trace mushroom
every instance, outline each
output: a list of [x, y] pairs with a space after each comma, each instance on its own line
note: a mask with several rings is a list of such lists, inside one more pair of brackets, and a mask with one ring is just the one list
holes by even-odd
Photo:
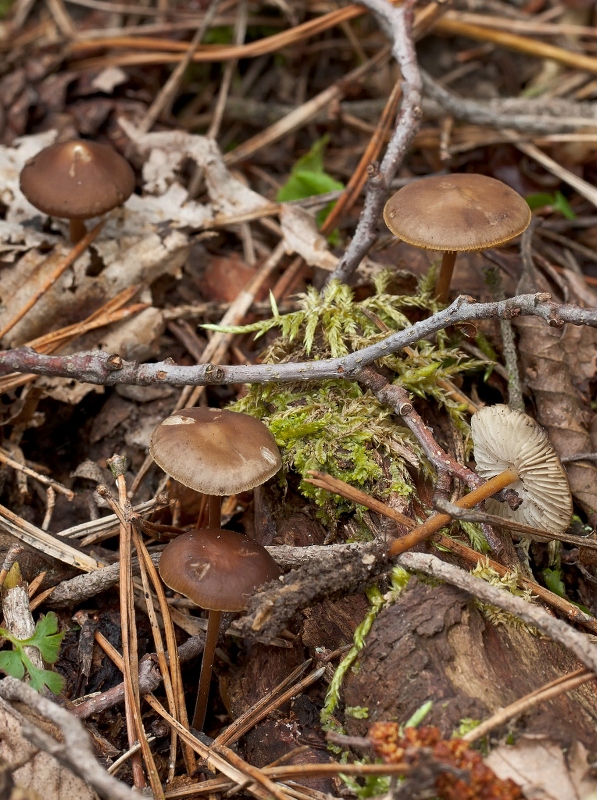
[[504, 404], [482, 408], [471, 417], [471, 427], [477, 471], [483, 478], [491, 478], [507, 470], [513, 470], [518, 477], [510, 486], [523, 501], [514, 511], [508, 504], [492, 499], [487, 500], [487, 511], [496, 515], [555, 533], [563, 532], [569, 525], [572, 514], [572, 499], [566, 473], [548, 438], [546, 431], [531, 417]]
[[[471, 417], [471, 427], [477, 471], [487, 482], [455, 502], [458, 507], [469, 509], [485, 500], [488, 512], [556, 533], [566, 530], [572, 514], [572, 500], [566, 474], [542, 427], [531, 417], [504, 404], [481, 408]], [[437, 513], [402, 537], [393, 541], [388, 554], [393, 557], [420, 543], [451, 521], [448, 514]], [[495, 500], [491, 496], [505, 488], [516, 490], [523, 503], [513, 511], [508, 504]]]
[[20, 176], [20, 187], [27, 200], [35, 207], [49, 216], [62, 217], [70, 221], [70, 240], [75, 244], [87, 233], [83, 220], [102, 215], [125, 202], [135, 189], [135, 178], [132, 168], [122, 156], [109, 146], [83, 140], [75, 140], [54, 144], [42, 150], [25, 163]]
[[165, 419], [153, 432], [150, 444], [150, 453], [158, 465], [170, 476], [184, 485], [209, 496], [209, 528], [220, 528], [220, 497], [253, 489], [272, 477], [281, 467], [281, 457], [274, 438], [268, 429], [260, 420], [243, 413], [204, 407], [184, 409]]
[[203, 529], [186, 532], [169, 543], [163, 550], [159, 565], [160, 576], [168, 587], [183, 595], [199, 606], [208, 610], [208, 623], [196, 704], [192, 725], [195, 729], [202, 730], [204, 724], [215, 651], [218, 638], [222, 611], [236, 612], [241, 610], [258, 587], [280, 576], [280, 569], [265, 548], [243, 535], [232, 531], [220, 529]]
[[477, 251], [501, 245], [522, 233], [530, 223], [531, 211], [525, 200], [515, 191], [501, 181], [483, 175], [458, 173], [449, 175], [427, 177], [404, 186], [389, 199], [384, 208], [384, 219], [391, 232], [406, 243], [425, 249], [444, 251], [436, 286], [437, 300], [446, 304], [457, 253], [463, 251]]

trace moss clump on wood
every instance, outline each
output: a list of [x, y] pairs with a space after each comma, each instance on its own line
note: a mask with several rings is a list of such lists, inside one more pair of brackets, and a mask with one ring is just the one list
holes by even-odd
[[[387, 407], [382, 406], [369, 391], [363, 391], [358, 384], [340, 380], [252, 385], [245, 396], [232, 407], [258, 417], [268, 425], [282, 450], [286, 470], [294, 469], [303, 479], [311, 469], [323, 470], [379, 497], [394, 494], [408, 499], [415, 490], [416, 478], [429, 478], [431, 470], [415, 437]], [[255, 332], [258, 338], [275, 328], [281, 333], [269, 346], [263, 356], [266, 363], [294, 362], [342, 356], [382, 340], [390, 333], [407, 328], [412, 324], [404, 312], [410, 308], [433, 314], [436, 302], [426, 282], [422, 282], [417, 293], [411, 296], [391, 294], [391, 272], [385, 272], [376, 277], [374, 294], [361, 301], [355, 300], [353, 290], [334, 280], [320, 293], [311, 286], [301, 298], [298, 311], [280, 316], [274, 304], [272, 318], [249, 325], [225, 328], [210, 326], [215, 329], [239, 333]], [[411, 354], [397, 353], [380, 358], [376, 366], [392, 372], [394, 381], [413, 394], [435, 402], [448, 412], [464, 442], [469, 434], [463, 407], [454, 401], [438, 383], [438, 378], [449, 379], [465, 370], [479, 368], [483, 363], [469, 358], [451, 344], [445, 333], [441, 331], [434, 342], [422, 341], [413, 346]], [[303, 481], [299, 489], [319, 506], [328, 522], [354, 507], [343, 500], [332, 502], [328, 493]]]

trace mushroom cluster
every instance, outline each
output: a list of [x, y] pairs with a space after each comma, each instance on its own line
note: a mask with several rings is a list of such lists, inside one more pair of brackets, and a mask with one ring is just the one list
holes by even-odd
[[444, 252], [436, 286], [437, 299], [446, 304], [457, 252], [478, 251], [504, 244], [520, 234], [529, 226], [532, 212], [525, 200], [515, 191], [500, 181], [484, 175], [457, 173], [449, 175], [427, 177], [404, 186], [389, 199], [384, 210], [384, 219], [391, 232], [400, 239], [416, 247]]
[[221, 529], [221, 497], [257, 488], [276, 473], [281, 467], [281, 457], [273, 435], [262, 422], [246, 414], [205, 407], [184, 409], [170, 416], [155, 429], [151, 437], [150, 452], [157, 464], [170, 476], [184, 485], [209, 497], [209, 528], [183, 533], [166, 546], [160, 559], [159, 572], [165, 584], [208, 611], [208, 625], [193, 723], [194, 728], [201, 730], [204, 724], [215, 650], [218, 638], [222, 611], [240, 611], [255, 590], [264, 583], [279, 576], [280, 570], [264, 548], [244, 535]]
[[38, 209], [49, 216], [65, 218], [70, 221], [70, 240], [75, 243], [85, 236], [86, 230], [83, 220], [102, 215], [125, 202], [135, 189], [135, 178], [132, 168], [122, 156], [109, 146], [83, 140], [74, 140], [54, 144], [40, 151], [25, 164], [20, 176], [20, 188], [27, 200]]

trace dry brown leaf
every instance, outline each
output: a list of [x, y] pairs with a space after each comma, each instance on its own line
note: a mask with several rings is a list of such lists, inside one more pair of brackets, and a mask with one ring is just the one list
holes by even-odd
[[[514, 320], [519, 336], [518, 346], [522, 380], [533, 393], [538, 421], [547, 431], [552, 444], [561, 458], [591, 451], [590, 425], [593, 415], [587, 393], [587, 384], [594, 374], [597, 360], [597, 330], [584, 326], [567, 325], [562, 328], [550, 327], [536, 317], [521, 317]], [[597, 466], [591, 461], [567, 463], [566, 468], [573, 496], [587, 514], [590, 524], [597, 523]], [[579, 299], [575, 293], [569, 299], [573, 302]]]
[[576, 742], [565, 754], [558, 745], [545, 739], [532, 739], [522, 738], [514, 746], [504, 745], [493, 750], [485, 761], [501, 779], [509, 777], [521, 786], [526, 797], [533, 800], [594, 800], [597, 789], [597, 781], [588, 776], [589, 765], [586, 750], [582, 744]]
[[29, 757], [29, 761], [13, 773], [13, 780], [15, 785], [35, 792], [44, 800], [99, 800], [97, 794], [88, 787], [79, 777], [74, 775], [57, 761], [53, 756], [36, 750], [22, 734], [21, 729], [25, 718], [60, 740], [60, 734], [54, 726], [46, 720], [38, 717], [24, 706], [16, 710], [0, 698], [0, 759], [10, 765], [18, 763]]

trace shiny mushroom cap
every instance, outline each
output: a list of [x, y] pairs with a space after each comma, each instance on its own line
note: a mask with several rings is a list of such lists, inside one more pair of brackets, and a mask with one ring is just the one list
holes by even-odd
[[246, 414], [224, 410], [201, 407], [184, 409], [169, 417], [156, 428], [151, 437], [150, 452], [154, 460], [166, 473], [186, 486], [209, 495], [223, 496], [249, 490], [263, 483], [281, 468], [281, 457], [274, 438], [266, 426], [259, 420]]
[[132, 168], [124, 158], [109, 146], [83, 140], [75, 140], [51, 145], [38, 153], [25, 164], [20, 176], [20, 189], [31, 204], [49, 216], [83, 220], [101, 215], [125, 202], [134, 190], [135, 180]]
[[168, 587], [190, 599], [195, 604], [205, 609], [220, 611], [238, 611], [243, 608], [258, 587], [278, 577], [281, 572], [277, 564], [263, 547], [242, 534], [222, 529], [203, 529], [186, 532], [169, 543], [162, 552], [158, 569], [163, 581]]
[[499, 404], [482, 408], [472, 416], [471, 427], [477, 471], [483, 478], [490, 478], [507, 469], [514, 469], [518, 474], [518, 480], [509, 487], [517, 492], [523, 503], [514, 511], [505, 503], [492, 499], [486, 501], [487, 512], [556, 533], [564, 531], [569, 525], [572, 513], [572, 500], [566, 473], [548, 438], [546, 431], [531, 417], [504, 404]]
[[384, 219], [391, 232], [406, 243], [422, 248], [441, 251], [475, 251], [500, 245], [522, 233], [530, 225], [531, 211], [525, 200], [515, 191], [501, 181], [483, 175], [455, 173], [450, 175], [427, 177], [404, 186], [389, 199], [384, 210]]

